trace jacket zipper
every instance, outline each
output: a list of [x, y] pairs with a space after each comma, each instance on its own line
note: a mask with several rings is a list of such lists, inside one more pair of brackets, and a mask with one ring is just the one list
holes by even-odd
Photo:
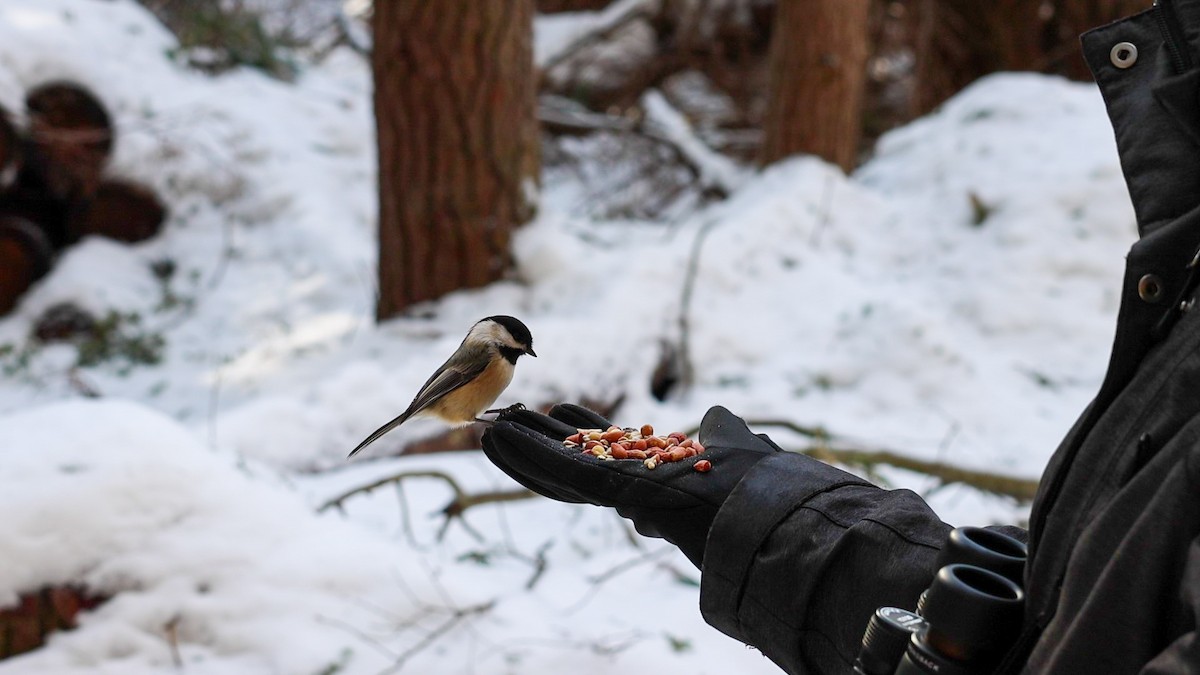
[[1182, 74], [1191, 68], [1192, 62], [1190, 55], [1181, 45], [1186, 45], [1186, 41], [1177, 17], [1171, 4], [1173, 0], [1155, 0], [1155, 16], [1165, 45], [1171, 57], [1173, 67], [1176, 74]]

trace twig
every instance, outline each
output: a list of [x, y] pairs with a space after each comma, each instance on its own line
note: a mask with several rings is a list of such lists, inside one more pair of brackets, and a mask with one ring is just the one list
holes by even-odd
[[[698, 228], [689, 253], [681, 295], [678, 321], [680, 346], [678, 351], [680, 383], [685, 391], [689, 390], [694, 382], [694, 369], [690, 350], [691, 316], [691, 304], [699, 269], [699, 261], [705, 240], [720, 221], [716, 218], [710, 218]], [[688, 435], [694, 435], [694, 431]]]
[[68, 369], [67, 374], [68, 383], [74, 391], [86, 398], [98, 398], [102, 397], [101, 391], [84, 377], [76, 365]]
[[315, 620], [319, 623], [326, 624], [345, 631], [372, 647], [386, 656], [390, 658], [397, 658], [397, 654], [381, 642], [364, 631], [342, 620], [321, 615], [316, 615]]
[[408, 505], [402, 481], [396, 481], [395, 487], [402, 530], [412, 547], [416, 550], [424, 550], [422, 546], [418, 543], [409, 513]]
[[546, 571], [548, 564], [546, 553], [553, 545], [556, 542], [552, 539], [545, 542], [536, 552], [532, 560], [534, 571], [530, 578], [526, 581], [525, 590], [532, 590], [536, 585]]
[[181, 616], [177, 614], [169, 619], [164, 626], [164, 630], [172, 660], [173, 665], [178, 669], [182, 669], [184, 665], [179, 649], [178, 628], [181, 621]]
[[623, 574], [646, 564], [656, 562], [661, 558], [667, 556], [674, 548], [669, 546], [649, 550], [629, 560], [624, 561], [598, 574], [590, 575], [586, 579], [590, 587], [586, 593], [578, 598], [574, 603], [563, 610], [567, 613], [574, 613], [584, 608], [599, 592], [601, 588], [609, 581]]
[[482, 614], [492, 609], [495, 604], [495, 600], [480, 604], [453, 610], [444, 622], [425, 635], [422, 639], [399, 655], [391, 666], [381, 671], [380, 675], [385, 675], [399, 671], [409, 659], [428, 647], [441, 637], [450, 631], [462, 621], [472, 616]]

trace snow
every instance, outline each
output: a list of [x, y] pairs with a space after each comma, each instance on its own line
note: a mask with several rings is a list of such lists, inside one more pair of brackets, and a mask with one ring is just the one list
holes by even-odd
[[[851, 176], [812, 158], [791, 159], [758, 173], [703, 154], [709, 178], [734, 188], [731, 197], [668, 223], [594, 219], [573, 206], [581, 188], [564, 173], [543, 184], [538, 218], [516, 234], [517, 279], [447, 297], [409, 317], [374, 325], [375, 160], [369, 65], [346, 49], [303, 67], [290, 85], [244, 69], [209, 78], [169, 59], [174, 38], [132, 1], [8, 0], [0, 5], [0, 105], [18, 111], [24, 90], [52, 78], [72, 78], [92, 88], [111, 110], [119, 133], [112, 173], [152, 185], [172, 209], [162, 234], [132, 247], [92, 238], [73, 248], [0, 324], [1, 422], [0, 605], [44, 584], [76, 582], [113, 597], [38, 651], [0, 663], [0, 673], [175, 673], [177, 657], [191, 673], [377, 673], [393, 667], [416, 673], [778, 672], [767, 660], [704, 624], [697, 606], [696, 570], [667, 544], [635, 537], [613, 512], [537, 499], [474, 508], [437, 538], [451, 491], [437, 478], [414, 479], [347, 500], [344, 513], [317, 507], [346, 490], [400, 471], [443, 471], [469, 491], [516, 488], [477, 452], [387, 459], [398, 445], [441, 432], [436, 423], [405, 424], [348, 465], [347, 450], [397, 412], [478, 317], [516, 315], [532, 328], [539, 358], [524, 360], [498, 405], [625, 398], [618, 419], [663, 428], [692, 428], [710, 405], [721, 404], [747, 417], [819, 425], [848, 442], [1033, 478], [1100, 382], [1111, 339], [1124, 253], [1137, 234], [1103, 105], [1095, 87], [1034, 75], [1001, 74], [981, 80], [932, 114], [882, 138], [873, 159]], [[124, 328], [165, 339], [160, 364], [103, 363], [79, 368], [71, 346], [33, 346], [27, 338], [38, 315], [61, 302], [140, 317]], [[1027, 507], [958, 486], [939, 488], [916, 474], [885, 469], [887, 484], [918, 489], [951, 524], [1020, 523]], [[649, 395], [649, 380], [664, 341], [679, 342], [679, 313], [687, 309], [694, 387], [664, 403]], [[576, 37], [587, 17], [538, 23], [538, 54], [550, 54]], [[688, 139], [687, 125], [650, 94], [647, 104], [674, 139]], [[694, 245], [700, 251], [693, 295], [683, 308], [687, 262]], [[771, 427], [782, 446], [800, 447], [806, 439]], [[164, 259], [177, 268], [165, 281], [152, 271]], [[988, 210], [977, 225], [971, 195]], [[79, 382], [103, 396], [85, 400]]]

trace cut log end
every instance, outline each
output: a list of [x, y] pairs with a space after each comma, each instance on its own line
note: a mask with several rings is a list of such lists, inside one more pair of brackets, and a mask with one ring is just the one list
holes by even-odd
[[129, 182], [114, 180], [107, 180], [100, 183], [92, 197], [81, 204], [71, 215], [69, 227], [73, 241], [88, 235], [98, 235], [129, 243], [143, 241], [158, 233], [167, 215], [166, 207], [149, 188]]
[[48, 192], [60, 199], [87, 197], [95, 191], [101, 182], [101, 175], [111, 153], [114, 141], [114, 131], [109, 115], [100, 101], [90, 92], [80, 85], [64, 82], [51, 82], [32, 89], [25, 97], [29, 120], [27, 133], [30, 141], [28, 166], [39, 176]]
[[45, 588], [21, 595], [16, 605], [0, 610], [0, 660], [36, 649], [42, 645], [50, 633], [60, 630], [68, 630], [75, 627], [77, 615], [82, 611], [96, 607], [106, 599], [95, 595], [79, 587], [68, 585]]

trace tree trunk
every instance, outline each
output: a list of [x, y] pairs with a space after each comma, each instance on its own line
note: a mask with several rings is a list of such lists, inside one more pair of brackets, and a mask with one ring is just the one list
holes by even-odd
[[914, 116], [925, 114], [978, 78], [993, 72], [1009, 70], [1041, 70], [1045, 65], [1044, 51], [1046, 23], [1042, 12], [1043, 0], [915, 0], [913, 7], [916, 90], [913, 97]]
[[765, 134], [759, 162], [764, 165], [796, 153], [810, 153], [835, 163], [848, 171], [855, 165], [861, 136], [861, 114], [865, 89], [868, 48], [869, 0], [781, 0], [777, 7], [774, 30], [770, 46], [767, 107], [763, 124]]
[[509, 265], [510, 230], [534, 214], [539, 163], [532, 47], [533, 0], [463, 0], [456, 2], [421, 0], [390, 0], [375, 4], [373, 65], [379, 166], [379, 319], [389, 318], [414, 303], [433, 299], [456, 289], [481, 286], [501, 278]]
[[1082, 33], [1146, 9], [1151, 5], [1147, 0], [1057, 0], [1052, 21], [1057, 39], [1055, 47], [1048, 55], [1049, 62], [1047, 70], [1078, 80], [1092, 81], [1092, 75], [1082, 55], [1079, 38]]

